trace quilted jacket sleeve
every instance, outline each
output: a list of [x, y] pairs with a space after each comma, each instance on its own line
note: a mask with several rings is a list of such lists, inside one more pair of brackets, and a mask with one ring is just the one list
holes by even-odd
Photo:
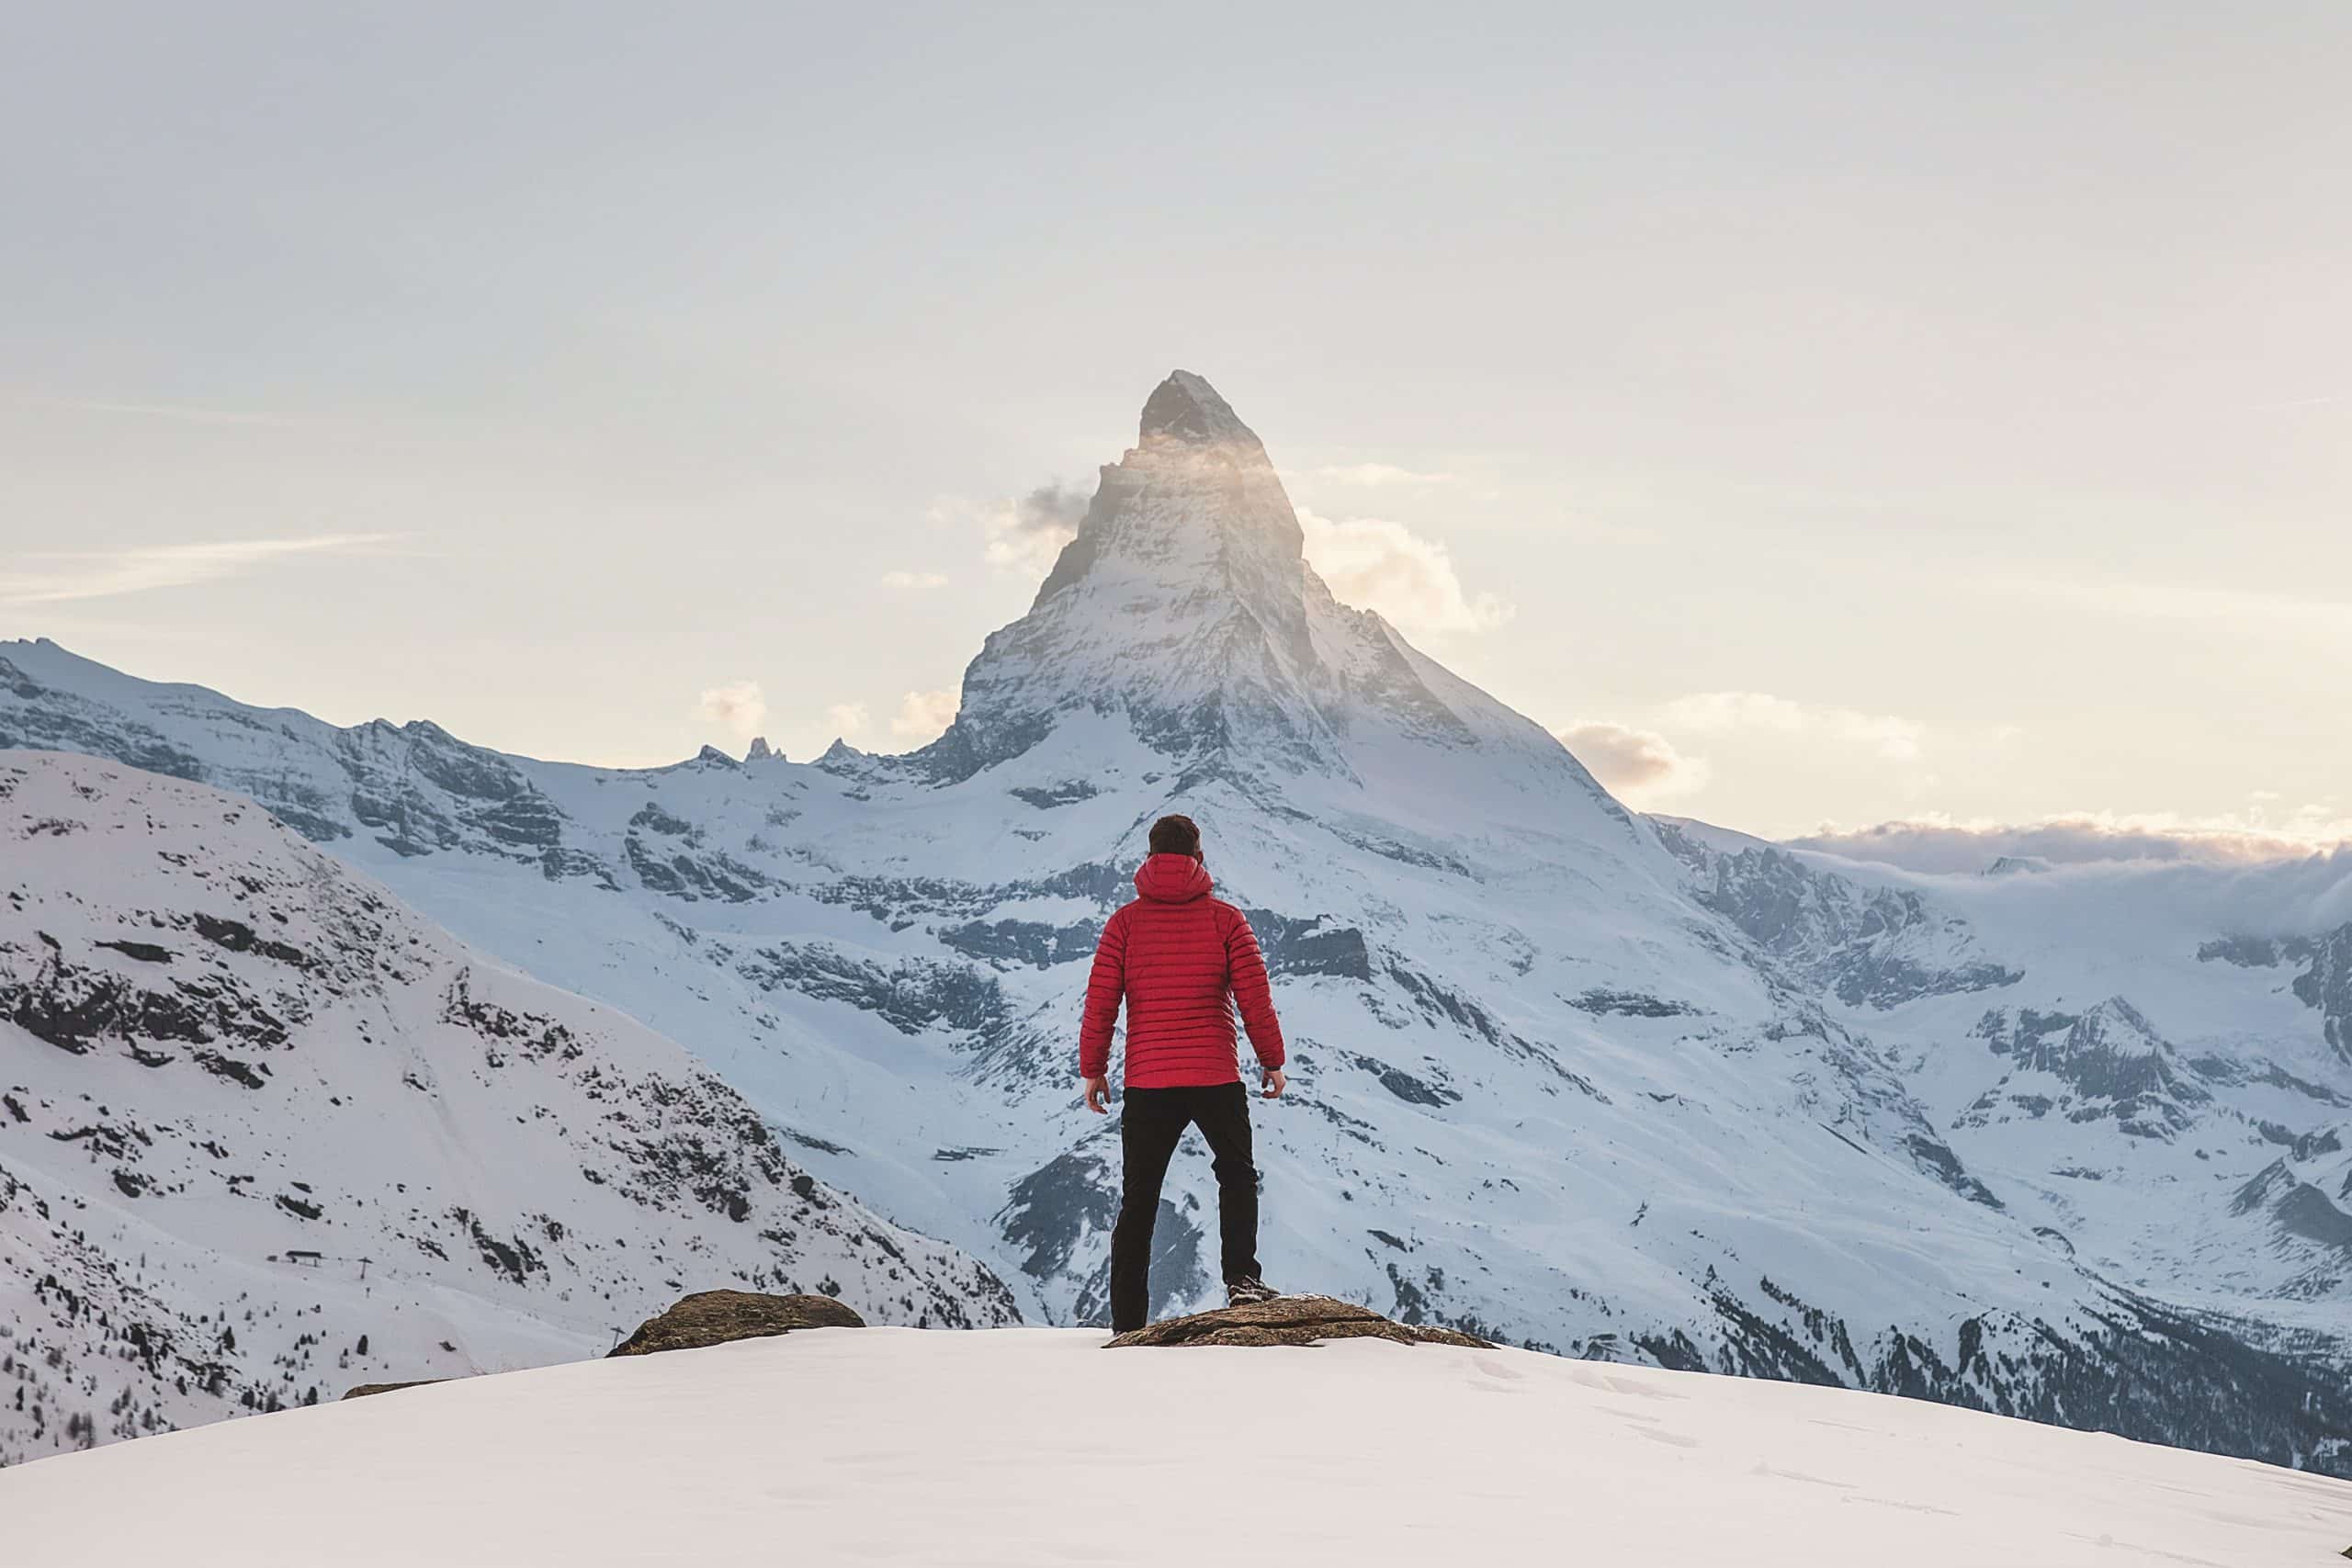
[[1102, 1077], [1107, 1074], [1113, 1035], [1125, 988], [1125, 956], [1127, 922], [1124, 909], [1114, 913], [1106, 922], [1100, 938], [1086, 992], [1080, 1041], [1080, 1070], [1082, 1077]]
[[1269, 1071], [1282, 1067], [1286, 1058], [1285, 1045], [1272, 1000], [1269, 976], [1258, 941], [1245, 915], [1237, 909], [1227, 935], [1227, 947], [1231, 989], [1250, 1043], [1261, 1066]]

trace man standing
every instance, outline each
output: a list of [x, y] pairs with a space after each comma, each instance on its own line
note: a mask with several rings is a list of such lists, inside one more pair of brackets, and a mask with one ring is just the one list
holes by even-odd
[[1222, 1272], [1230, 1304], [1272, 1299], [1257, 1262], [1257, 1193], [1247, 1094], [1238, 1066], [1236, 1010], [1262, 1070], [1264, 1097], [1277, 1099], [1285, 1089], [1283, 1041], [1271, 998], [1268, 975], [1255, 935], [1240, 909], [1213, 897], [1197, 826], [1186, 816], [1160, 818], [1149, 831], [1149, 856], [1134, 876], [1138, 897], [1113, 914], [1099, 939], [1084, 1006], [1079, 1058], [1086, 1105], [1098, 1114], [1107, 1113], [1109, 1055], [1122, 999], [1127, 1013], [1122, 1134], [1124, 1165], [1123, 1199], [1112, 1243], [1110, 1293], [1114, 1332], [1125, 1333], [1146, 1324], [1151, 1237], [1166, 1169], [1188, 1124], [1199, 1126], [1212, 1151], [1219, 1192]]

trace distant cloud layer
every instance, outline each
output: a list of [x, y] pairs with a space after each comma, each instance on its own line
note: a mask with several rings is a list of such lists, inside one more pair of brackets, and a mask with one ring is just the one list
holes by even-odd
[[1305, 536], [1306, 558], [1342, 603], [1375, 611], [1410, 637], [1482, 632], [1509, 621], [1514, 609], [1493, 594], [1466, 592], [1446, 547], [1397, 523], [1375, 519], [1330, 520], [1302, 507], [1296, 513]]
[[905, 570], [893, 570], [882, 574], [881, 582], [885, 587], [900, 590], [926, 590], [944, 586], [950, 580], [945, 574], [935, 572], [916, 572]]
[[898, 713], [892, 719], [890, 728], [893, 735], [925, 744], [941, 735], [954, 720], [960, 707], [959, 693], [951, 689], [925, 692], [910, 692], [904, 694]]
[[1704, 759], [1684, 755], [1662, 735], [1611, 722], [1586, 720], [1556, 732], [1558, 739], [1613, 794], [1640, 808], [1695, 794], [1706, 784], [1710, 772]]
[[1980, 872], [2002, 856], [2029, 857], [2057, 865], [2128, 861], [2244, 864], [2301, 858], [2352, 840], [2352, 821], [2325, 819], [2311, 813], [2301, 813], [2285, 828], [2267, 828], [2226, 821], [2180, 821], [2161, 818], [2121, 818], [2087, 814], [2022, 825], [1927, 821], [1893, 821], [1854, 829], [1829, 829], [1785, 840], [1790, 845], [1929, 873]]
[[838, 738], [847, 739], [863, 733], [871, 725], [870, 713], [865, 705], [858, 703], [841, 703], [830, 705], [826, 711], [827, 723]]
[[742, 681], [704, 690], [699, 698], [699, 711], [704, 718], [722, 725], [745, 739], [756, 734], [768, 708], [759, 683]]
[[0, 572], [0, 603], [24, 604], [90, 600], [216, 581], [243, 574], [283, 558], [300, 556], [351, 553], [393, 542], [399, 536], [384, 534], [349, 534], [142, 547], [107, 552], [35, 552], [17, 558], [36, 570]]

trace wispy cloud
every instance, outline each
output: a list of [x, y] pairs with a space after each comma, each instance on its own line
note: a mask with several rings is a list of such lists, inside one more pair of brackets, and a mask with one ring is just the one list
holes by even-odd
[[1762, 730], [1830, 739], [1866, 746], [1888, 761], [1917, 761], [1928, 728], [1923, 722], [1896, 716], [1871, 714], [1846, 707], [1803, 703], [1764, 693], [1727, 691], [1690, 694], [1668, 704], [1659, 716], [1668, 728], [1709, 733]]
[[883, 574], [880, 580], [883, 586], [896, 590], [930, 590], [946, 585], [950, 580], [945, 574], [935, 572], [918, 572], [904, 570], [892, 570]]
[[1464, 482], [1461, 475], [1443, 471], [1419, 471], [1390, 464], [1376, 462], [1365, 462], [1351, 465], [1327, 465], [1308, 471], [1309, 477], [1339, 483], [1366, 488], [1395, 486], [1431, 487]]
[[1642, 809], [1697, 793], [1707, 784], [1711, 770], [1705, 759], [1684, 754], [1662, 735], [1609, 721], [1586, 720], [1556, 732], [1556, 738], [1613, 794]]
[[983, 540], [984, 558], [992, 569], [1023, 577], [1042, 578], [1050, 571], [1063, 547], [1074, 538], [1091, 503], [1090, 492], [1055, 481], [1036, 487], [1022, 496], [978, 502], [957, 496], [939, 496], [927, 513], [932, 523], [953, 526], [978, 526]]
[[2019, 581], [2004, 586], [2120, 616], [2146, 619], [2198, 622], [2254, 631], [2285, 630], [2352, 636], [2352, 602], [2258, 589], [2243, 589], [2184, 583], [2121, 582], [2099, 583], [2053, 579]]
[[725, 726], [746, 739], [756, 733], [768, 709], [762, 689], [756, 682], [740, 681], [702, 691], [698, 707], [703, 717]]
[[211, 408], [203, 406], [82, 399], [37, 394], [12, 394], [6, 400], [22, 405], [83, 412], [164, 420], [200, 424], [250, 426], [284, 426], [300, 423], [285, 415], [258, 411]]
[[928, 692], [909, 692], [904, 694], [898, 713], [891, 721], [891, 730], [894, 736], [927, 743], [942, 734], [954, 720], [960, 707], [960, 695], [955, 689], [944, 689]]
[[1308, 561], [1342, 603], [1374, 611], [1410, 637], [1480, 632], [1508, 622], [1514, 607], [1489, 592], [1470, 593], [1464, 589], [1446, 547], [1395, 522], [1365, 518], [1332, 520], [1302, 507], [1297, 511]]
[[842, 703], [830, 705], [826, 711], [827, 723], [838, 738], [846, 739], [861, 734], [869, 728], [871, 721], [870, 710], [862, 703]]
[[17, 604], [49, 604], [97, 599], [217, 581], [241, 575], [294, 557], [357, 553], [393, 543], [401, 536], [388, 534], [346, 534], [142, 547], [107, 552], [30, 552], [0, 568], [0, 603]]

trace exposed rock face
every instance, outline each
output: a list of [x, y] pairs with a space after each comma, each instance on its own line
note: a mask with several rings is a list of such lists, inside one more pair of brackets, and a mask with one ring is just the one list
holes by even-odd
[[1436, 1344], [1476, 1348], [1492, 1348], [1490, 1342], [1449, 1329], [1399, 1323], [1361, 1306], [1320, 1295], [1298, 1295], [1215, 1310], [1156, 1323], [1113, 1338], [1108, 1348], [1151, 1346], [1305, 1346], [1339, 1338], [1376, 1337], [1401, 1344]]
[[1721, 914], [1815, 989], [1834, 994], [1847, 1005], [1885, 1010], [1923, 998], [2010, 987], [2024, 978], [2023, 972], [1982, 956], [1966, 921], [1933, 907], [1916, 891], [1865, 887], [1778, 848], [1759, 847], [1727, 852], [1713, 850], [1690, 835], [1668, 825], [1660, 827], [1661, 840], [1698, 873], [1697, 901]]
[[2004, 1009], [1989, 1010], [1973, 1032], [2012, 1065], [2007, 1072], [1963, 1111], [1956, 1125], [1976, 1128], [2016, 1119], [2040, 1119], [2054, 1112], [2077, 1124], [2111, 1120], [2126, 1135], [2168, 1141], [2188, 1129], [2213, 1097], [2145, 1016], [2119, 995], [2099, 1002], [2080, 1014]]
[[2303, 963], [2309, 966], [2292, 984], [2292, 994], [2307, 1006], [2322, 1011], [2324, 1038], [2338, 1057], [2352, 1064], [2352, 922], [2347, 922], [2320, 936], [2279, 939], [2237, 935], [2204, 943], [2196, 954], [2200, 961], [2221, 960], [2243, 967], [2274, 967], [2283, 962]]
[[833, 1298], [817, 1294], [775, 1295], [723, 1289], [694, 1293], [647, 1322], [609, 1354], [616, 1358], [698, 1348], [818, 1327], [863, 1327], [865, 1322], [857, 1313]]

